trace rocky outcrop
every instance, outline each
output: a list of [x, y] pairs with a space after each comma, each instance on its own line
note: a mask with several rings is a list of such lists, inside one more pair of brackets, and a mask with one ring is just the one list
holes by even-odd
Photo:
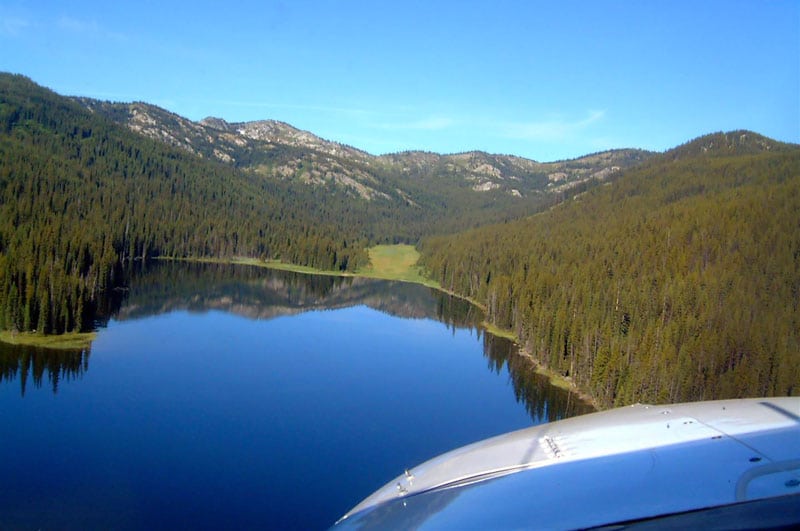
[[[414, 195], [403, 186], [403, 180], [432, 179], [481, 194], [498, 193], [520, 199], [535, 195], [561, 192], [593, 179], [600, 181], [627, 167], [645, 160], [653, 154], [639, 150], [616, 150], [593, 154], [572, 160], [543, 163], [511, 155], [497, 155], [476, 151], [445, 155], [419, 151], [412, 151], [375, 156], [350, 146], [327, 140], [283, 122], [271, 120], [232, 123], [217, 117], [208, 117], [195, 122], [155, 106], [144, 103], [112, 103], [83, 98], [75, 98], [89, 109], [102, 113], [142, 135], [180, 148], [190, 153], [249, 171], [267, 178], [297, 181], [312, 186], [329, 186], [338, 187], [359, 198], [370, 201], [378, 199], [396, 200], [411, 204], [416, 202]], [[387, 176], [396, 176], [391, 184], [386, 182]]]

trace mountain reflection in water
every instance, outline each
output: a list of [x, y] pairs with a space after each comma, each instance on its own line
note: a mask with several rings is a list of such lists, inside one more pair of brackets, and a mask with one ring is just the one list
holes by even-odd
[[419, 285], [364, 279], [306, 275], [248, 267], [159, 262], [134, 271], [98, 305], [94, 321], [99, 331], [89, 350], [58, 351], [0, 344], [0, 454], [14, 458], [0, 461], [0, 529], [229, 529], [316, 529], [325, 528], [389, 478], [440, 453], [497, 434], [580, 413], [588, 408], [573, 395], [548, 383], [510, 341], [482, 331], [482, 311], [462, 300]]
[[[552, 421], [593, 411], [592, 407], [570, 392], [552, 385], [546, 377], [537, 373], [529, 360], [518, 354], [518, 346], [509, 340], [481, 331], [482, 311], [467, 301], [421, 285], [372, 279], [302, 274], [241, 265], [153, 262], [137, 265], [128, 272], [123, 286], [109, 292], [99, 303], [94, 322], [98, 329], [105, 327], [111, 318], [120, 322], [182, 310], [193, 312], [223, 311], [252, 319], [268, 319], [311, 311], [331, 310], [363, 305], [397, 317], [417, 319], [433, 319], [447, 324], [451, 329], [468, 328], [483, 334], [483, 351], [489, 369], [499, 374], [507, 365], [517, 401], [523, 403], [534, 422]], [[23, 397], [31, 382], [35, 388], [41, 388], [46, 380], [53, 393], [57, 393], [60, 382], [78, 380], [88, 371], [90, 350], [56, 350], [0, 343], [0, 384], [18, 380]]]

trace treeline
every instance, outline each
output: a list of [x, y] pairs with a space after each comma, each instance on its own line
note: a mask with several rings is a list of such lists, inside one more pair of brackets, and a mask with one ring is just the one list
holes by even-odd
[[424, 265], [443, 286], [486, 304], [490, 322], [516, 331], [526, 349], [552, 369], [572, 379], [605, 406], [637, 402], [672, 402], [732, 397], [800, 394], [800, 148], [775, 143], [752, 133], [707, 136], [626, 172], [617, 182], [590, 191], [547, 212], [520, 221], [484, 228], [455, 236], [426, 239], [421, 246]]
[[326, 269], [350, 270], [369, 260], [364, 250], [366, 240], [334, 216], [324, 217], [310, 207], [312, 199], [304, 189], [279, 182], [269, 182], [146, 139], [95, 115], [73, 101], [41, 88], [22, 76], [0, 75], [0, 329], [53, 333], [90, 328], [97, 293], [109, 287], [127, 262], [158, 256], [183, 257], [221, 257], [246, 256], [275, 259]]

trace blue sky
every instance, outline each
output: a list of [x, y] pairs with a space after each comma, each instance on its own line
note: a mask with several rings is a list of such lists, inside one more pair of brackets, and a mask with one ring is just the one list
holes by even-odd
[[24, 74], [59, 93], [119, 101], [145, 100], [195, 120], [214, 115], [230, 121], [276, 119], [376, 154], [411, 149], [450, 153], [475, 149], [518, 155], [543, 161], [571, 158], [604, 149], [626, 147], [664, 150], [706, 133], [744, 128], [784, 141], [800, 143], [800, 2], [796, 0], [744, 1], [651, 0], [555, 2], [520, 1], [266, 1], [190, 2], [28, 1], [0, 0], [0, 70]]

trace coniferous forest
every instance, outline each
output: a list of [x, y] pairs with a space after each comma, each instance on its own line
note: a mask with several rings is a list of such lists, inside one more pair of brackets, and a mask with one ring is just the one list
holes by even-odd
[[598, 187], [544, 213], [520, 221], [479, 229], [451, 237], [429, 238], [422, 243], [424, 264], [442, 286], [485, 303], [491, 323], [515, 330], [527, 350], [549, 368], [571, 378], [606, 407], [639, 401], [660, 403], [749, 396], [798, 395], [800, 387], [800, 148], [776, 143], [749, 132], [709, 135], [670, 151], [628, 172], [612, 185]]
[[366, 260], [364, 245], [348, 227], [310, 209], [310, 195], [299, 194], [283, 183], [259, 179], [142, 137], [98, 117], [76, 103], [37, 86], [22, 76], [0, 76], [0, 309], [0, 328], [51, 333], [85, 329], [97, 293], [110, 285], [129, 261], [157, 256], [177, 257], [248, 256], [276, 259], [326, 269], [351, 270]]
[[[442, 287], [485, 305], [490, 323], [515, 331], [524, 348], [548, 368], [570, 378], [606, 406], [642, 401], [669, 402], [744, 396], [797, 395], [800, 386], [800, 147], [775, 142], [750, 132], [709, 135], [640, 162], [603, 182], [587, 181], [545, 211], [527, 218], [532, 206], [504, 196], [474, 195], [465, 188], [443, 203], [440, 195], [425, 195], [428, 181], [415, 180], [408, 189], [420, 188], [416, 201], [359, 203], [340, 190], [275, 179], [200, 156], [138, 134], [79, 103], [38, 86], [23, 76], [0, 75], [0, 329], [50, 334], [91, 329], [100, 294], [114, 287], [131, 263], [156, 257], [203, 258], [257, 257], [330, 270], [352, 271], [368, 264], [367, 246], [378, 242], [419, 241], [423, 266]], [[480, 224], [481, 219], [509, 221], [453, 234], [457, 230]], [[391, 173], [385, 196], [406, 177]], [[446, 186], [431, 176], [429, 186]], [[540, 208], [554, 204], [551, 197]]]

